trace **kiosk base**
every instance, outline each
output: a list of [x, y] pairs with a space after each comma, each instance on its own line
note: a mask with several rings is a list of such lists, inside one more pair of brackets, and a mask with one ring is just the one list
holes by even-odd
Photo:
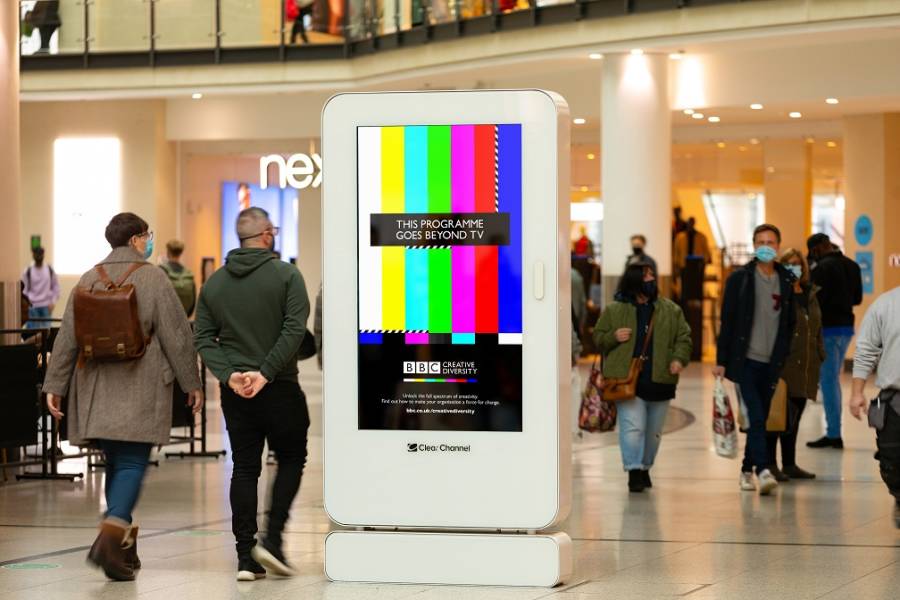
[[560, 532], [543, 534], [439, 533], [371, 531], [337, 531], [327, 535], [325, 547], [325, 573], [331, 581], [355, 582], [552, 587], [564, 582], [572, 573], [572, 542], [567, 534]]

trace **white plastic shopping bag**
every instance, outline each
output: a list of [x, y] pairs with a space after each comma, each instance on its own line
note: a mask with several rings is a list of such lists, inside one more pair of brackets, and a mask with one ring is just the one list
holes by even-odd
[[717, 455], [727, 458], [733, 458], [737, 456], [738, 443], [735, 419], [722, 379], [717, 377], [714, 388], [713, 421], [714, 442]]

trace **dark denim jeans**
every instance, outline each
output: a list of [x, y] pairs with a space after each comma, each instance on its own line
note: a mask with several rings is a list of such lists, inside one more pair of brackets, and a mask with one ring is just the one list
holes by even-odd
[[221, 386], [222, 406], [232, 452], [233, 468], [230, 493], [232, 512], [232, 527], [236, 540], [237, 555], [241, 558], [247, 557], [254, 544], [257, 531], [258, 498], [257, 494], [258, 480], [261, 473], [264, 444], [268, 440], [269, 448], [275, 453], [278, 466], [271, 493], [266, 537], [277, 546], [281, 547], [281, 535], [288, 518], [290, 507], [298, 491], [307, 456], [307, 433], [310, 422], [305, 396], [297, 382], [276, 381], [266, 385], [256, 397], [248, 399], [238, 396], [225, 385]]
[[747, 359], [739, 383], [741, 396], [747, 409], [749, 424], [742, 468], [743, 472], [761, 471], [767, 467], [768, 459], [766, 433], [766, 422], [777, 382], [777, 378], [772, 375], [770, 365]]
[[105, 516], [118, 518], [128, 523], [132, 523], [132, 514], [138, 499], [149, 460], [152, 444], [146, 443], [109, 440], [98, 440], [98, 444], [105, 455], [106, 470], [105, 493], [107, 508]]

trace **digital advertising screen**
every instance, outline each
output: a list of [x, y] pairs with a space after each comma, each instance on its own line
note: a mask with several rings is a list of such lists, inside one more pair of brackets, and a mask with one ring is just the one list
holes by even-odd
[[258, 185], [235, 181], [224, 181], [222, 185], [221, 192], [222, 214], [221, 246], [223, 263], [229, 251], [240, 246], [235, 227], [237, 217], [241, 211], [252, 206], [261, 208], [267, 212], [273, 224], [281, 229], [275, 240], [275, 251], [279, 252], [283, 260], [298, 259], [299, 206], [298, 191], [292, 188], [268, 187], [264, 190]]
[[476, 431], [521, 432], [523, 427], [522, 390], [523, 307], [522, 260], [522, 125], [516, 123], [357, 127], [358, 189], [358, 428], [364, 430]]

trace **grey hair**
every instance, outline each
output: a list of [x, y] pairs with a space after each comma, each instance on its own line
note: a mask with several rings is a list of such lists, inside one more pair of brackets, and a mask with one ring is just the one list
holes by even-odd
[[261, 208], [257, 207], [250, 207], [240, 212], [236, 224], [236, 232], [243, 248], [244, 243], [248, 238], [252, 238], [262, 233], [270, 224], [269, 214]]

